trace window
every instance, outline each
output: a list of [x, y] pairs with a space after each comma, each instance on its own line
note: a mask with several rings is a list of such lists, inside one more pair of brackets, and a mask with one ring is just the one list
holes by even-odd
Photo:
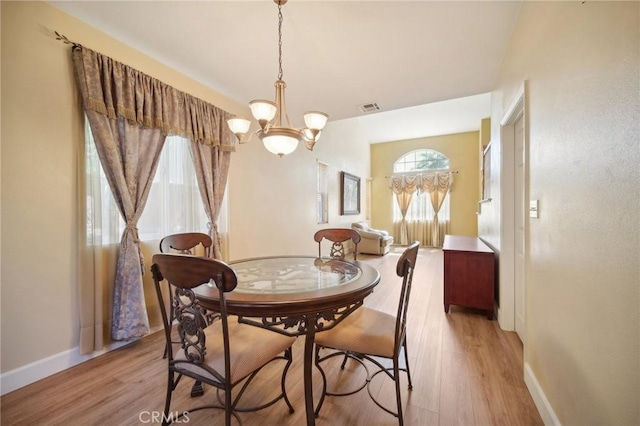
[[[431, 221], [434, 216], [434, 210], [428, 195], [424, 193], [419, 195], [415, 193], [405, 218], [408, 222], [413, 221]], [[439, 221], [440, 220], [448, 221], [450, 216], [449, 194], [447, 194], [438, 214]], [[399, 221], [402, 219], [401, 213], [394, 196], [394, 205], [393, 212], [394, 222]]]
[[317, 187], [316, 210], [317, 224], [323, 224], [328, 223], [328, 165], [319, 161], [317, 163]]
[[144, 241], [160, 239], [169, 234], [188, 232], [201, 232], [208, 233], [207, 228], [208, 219], [202, 201], [197, 182], [190, 149], [190, 140], [177, 136], [171, 136], [166, 139], [165, 144], [161, 153], [159, 163], [145, 208], [138, 224], [140, 239]]
[[[448, 232], [450, 213], [450, 197], [447, 193], [437, 215], [437, 224], [435, 211], [429, 193], [425, 192], [415, 192], [405, 216], [406, 221], [402, 222], [402, 215], [396, 197], [393, 198], [394, 235], [397, 241], [402, 241], [402, 236], [406, 235], [408, 242], [415, 240], [420, 241], [422, 245], [431, 246], [441, 246], [444, 235]], [[429, 175], [438, 172], [448, 172], [450, 165], [450, 160], [440, 152], [428, 149], [423, 149], [410, 152], [398, 159], [394, 164], [394, 173], [398, 176]]]
[[394, 173], [398, 173], [415, 171], [438, 170], [444, 170], [449, 169], [449, 159], [438, 151], [428, 149], [424, 149], [411, 152], [397, 160], [394, 164]]
[[[402, 157], [394, 163], [394, 172], [415, 172], [405, 174], [414, 174], [422, 172], [435, 171], [443, 171], [449, 169], [449, 159], [439, 152], [432, 150], [421, 150], [414, 151]], [[410, 221], [420, 221], [431, 220], [434, 216], [434, 210], [427, 193], [421, 194], [415, 194], [407, 212], [405, 220]], [[438, 214], [439, 219], [449, 220], [449, 195], [448, 193]], [[398, 204], [394, 201], [393, 213], [394, 221], [400, 221], [402, 218]]]
[[[190, 151], [190, 140], [177, 136], [171, 136], [166, 139], [146, 205], [138, 223], [139, 236], [142, 241], [158, 240], [169, 234], [184, 232], [208, 232], [208, 218], [204, 209], [198, 187]], [[100, 163], [90, 129], [87, 122], [86, 129], [87, 190], [87, 233], [88, 243], [100, 245], [119, 243], [125, 228], [124, 222], [118, 210], [104, 172]]]

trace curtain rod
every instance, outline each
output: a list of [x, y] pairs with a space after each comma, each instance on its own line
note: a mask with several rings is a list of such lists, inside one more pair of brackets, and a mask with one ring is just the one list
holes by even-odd
[[54, 32], [56, 36], [56, 40], [62, 41], [64, 44], [68, 44], [72, 45], [73, 48], [79, 48], [83, 47], [81, 44], [71, 41], [65, 36], [61, 34], [54, 30]]
[[[407, 172], [397, 172], [399, 173], [394, 176], [410, 174], [412, 173], [419, 174], [440, 173], [453, 173], [457, 174], [460, 172], [457, 170], [451, 171], [441, 170], [439, 171], [427, 171], [415, 173], [415, 171]], [[395, 175], [388, 175], [384, 177], [387, 178], [391, 178]]]

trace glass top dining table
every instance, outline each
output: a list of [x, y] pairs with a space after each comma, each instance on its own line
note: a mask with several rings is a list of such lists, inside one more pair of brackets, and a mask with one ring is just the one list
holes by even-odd
[[[364, 298], [371, 293], [380, 280], [380, 273], [372, 266], [364, 262], [302, 256], [276, 256], [240, 260], [229, 263], [238, 277], [238, 287], [225, 295], [228, 314], [240, 316], [238, 321], [289, 335], [305, 335], [303, 370], [307, 426], [315, 424], [312, 384], [312, 358], [315, 333], [331, 328], [363, 304]], [[195, 289], [200, 305], [213, 310], [219, 310], [218, 290], [214, 287], [204, 285]]]
[[345, 285], [358, 279], [362, 273], [361, 269], [356, 265], [346, 262], [300, 257], [277, 257], [273, 258], [252, 259], [233, 263], [233, 268], [238, 278], [238, 285], [235, 291], [241, 293], [264, 294], [288, 294], [319, 290]]

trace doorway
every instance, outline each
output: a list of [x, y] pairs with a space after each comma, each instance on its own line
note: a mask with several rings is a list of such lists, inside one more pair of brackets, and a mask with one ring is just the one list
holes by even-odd
[[526, 173], [525, 160], [526, 156], [525, 152], [524, 133], [524, 117], [522, 113], [514, 124], [514, 188], [514, 271], [515, 330], [524, 343], [525, 321], [525, 252], [526, 248], [525, 221], [526, 208], [525, 187]]
[[501, 311], [506, 316], [501, 319], [501, 325], [506, 325], [505, 329], [515, 330], [523, 343], [526, 344], [526, 267], [528, 240], [528, 149], [526, 133], [525, 87], [524, 83], [510, 107], [506, 112], [500, 124], [503, 153], [502, 166], [504, 180], [501, 185], [502, 211], [500, 271], [501, 281]]

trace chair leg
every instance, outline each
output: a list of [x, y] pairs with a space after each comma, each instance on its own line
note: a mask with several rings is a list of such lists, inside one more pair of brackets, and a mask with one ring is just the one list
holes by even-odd
[[343, 362], [342, 360], [341, 369], [341, 370], [345, 370], [344, 369], [346, 365], [346, 363], [348, 359], [348, 355], [345, 351]]
[[292, 349], [290, 346], [285, 352], [285, 358], [287, 359], [287, 363], [284, 369], [281, 380], [281, 390], [285, 401], [289, 409], [290, 414], [294, 413], [295, 410], [290, 401], [286, 392], [286, 385], [285, 387], [286, 377], [287, 373], [292, 361]]
[[[315, 348], [315, 364], [317, 368], [320, 372], [323, 380], [323, 384], [321, 396], [317, 406], [315, 410], [315, 417], [318, 418], [320, 410], [322, 406], [326, 395], [327, 385], [327, 379], [325, 374], [323, 370], [320, 365], [320, 358], [319, 353], [320, 349], [317, 345]], [[346, 361], [346, 355], [343, 364], [343, 366]]]
[[231, 419], [233, 408], [231, 394], [231, 387], [228, 383], [225, 387], [226, 387], [225, 392], [225, 425], [227, 426], [231, 426]]
[[204, 385], [201, 381], [197, 380], [196, 380], [193, 385], [191, 390], [190, 395], [193, 398], [198, 397], [204, 395]]
[[162, 421], [162, 425], [164, 426], [168, 425], [170, 405], [171, 403], [172, 393], [174, 386], [174, 372], [171, 370], [169, 370], [168, 375], [167, 387], [167, 391], [165, 400], [164, 415]]
[[407, 345], [406, 338], [403, 343], [406, 369], [408, 381], [408, 389], [411, 390], [413, 389], [412, 384], [408, 356]]
[[395, 384], [396, 395], [397, 411], [397, 415], [399, 423], [399, 426], [403, 426], [403, 421], [402, 404], [400, 388], [399, 361], [396, 356], [393, 361], [394, 380]]
[[354, 360], [357, 359], [362, 360], [363, 358], [363, 354], [352, 352], [344, 352], [344, 357], [343, 361], [341, 365], [341, 370], [344, 370], [347, 361], [350, 357], [354, 359]]

